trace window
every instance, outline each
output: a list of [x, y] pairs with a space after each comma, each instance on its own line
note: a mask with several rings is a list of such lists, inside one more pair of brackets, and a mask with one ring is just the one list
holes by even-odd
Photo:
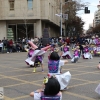
[[9, 0], [10, 10], [14, 10], [14, 1], [16, 0]]
[[98, 19], [98, 17], [95, 17], [95, 19]]
[[33, 9], [33, 0], [27, 0], [28, 4], [28, 9], [31, 10]]

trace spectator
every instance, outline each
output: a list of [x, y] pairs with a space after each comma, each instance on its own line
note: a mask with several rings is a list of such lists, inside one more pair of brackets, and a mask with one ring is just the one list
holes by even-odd
[[2, 39], [3, 45], [3, 51], [4, 51], [7, 45], [7, 40], [6, 42], [5, 36], [3, 40]]
[[16, 51], [19, 52], [20, 52], [21, 48], [19, 43], [16, 43]]
[[70, 45], [70, 40], [68, 36], [66, 40], [67, 45]]
[[8, 42], [9, 44], [10, 54], [12, 51], [13, 47], [13, 43], [12, 39]]
[[72, 37], [71, 40], [71, 42], [72, 50], [75, 46], [75, 38]]
[[7, 47], [6, 45], [7, 49], [7, 53], [11, 52], [10, 51], [10, 47], [8, 39], [7, 40]]
[[34, 39], [34, 43], [37, 45], [39, 40], [36, 36]]
[[0, 52], [2, 52], [3, 44], [3, 43], [0, 39]]

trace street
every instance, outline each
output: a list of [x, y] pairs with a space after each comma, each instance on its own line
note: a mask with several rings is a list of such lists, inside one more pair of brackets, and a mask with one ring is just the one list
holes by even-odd
[[[41, 67], [38, 67], [35, 74], [34, 72], [33, 74], [33, 68], [26, 65], [25, 60], [27, 56], [27, 52], [22, 52], [18, 53], [0, 54], [0, 87], [3, 87], [4, 89], [4, 100], [33, 100], [33, 98], [29, 96], [30, 92], [34, 91], [40, 88], [41, 88], [43, 82], [42, 82], [44, 77], [48, 76], [47, 75], [48, 70], [47, 69], [48, 53], [45, 54], [44, 61], [44, 72], [41, 72]], [[99, 96], [96, 92], [95, 94], [95, 90], [97, 86], [100, 82], [100, 70], [97, 69], [97, 65], [99, 64], [100, 58], [100, 57], [95, 57], [92, 59], [86, 59], [80, 58], [78, 62], [79, 63], [71, 63], [69, 58], [68, 62], [69, 60], [68, 64], [64, 65], [62, 69], [62, 73], [67, 72], [65, 71], [70, 71], [72, 77], [68, 87], [68, 90], [64, 91], [63, 92], [62, 100], [100, 100], [100, 94]]]

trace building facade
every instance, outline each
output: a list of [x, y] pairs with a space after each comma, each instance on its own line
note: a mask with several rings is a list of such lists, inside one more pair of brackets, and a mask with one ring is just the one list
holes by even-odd
[[3, 39], [3, 37], [9, 38], [8, 39], [12, 37], [15, 41], [18, 38], [29, 37], [27, 38], [41, 37], [43, 34], [43, 30], [46, 28], [48, 28], [50, 37], [60, 36], [60, 17], [54, 15], [60, 13], [60, 0], [0, 0], [0, 39]]
[[98, 26], [96, 25], [100, 24], [100, 0], [99, 3], [97, 6], [98, 10], [95, 12], [94, 17], [93, 27]]

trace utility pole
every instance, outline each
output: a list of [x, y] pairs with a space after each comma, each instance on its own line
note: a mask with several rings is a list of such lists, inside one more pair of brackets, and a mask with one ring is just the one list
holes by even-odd
[[61, 16], [60, 19], [61, 17], [60, 22], [60, 28], [61, 26], [60, 32], [61, 38], [62, 36], [62, 0], [61, 0], [60, 5], [61, 12]]

